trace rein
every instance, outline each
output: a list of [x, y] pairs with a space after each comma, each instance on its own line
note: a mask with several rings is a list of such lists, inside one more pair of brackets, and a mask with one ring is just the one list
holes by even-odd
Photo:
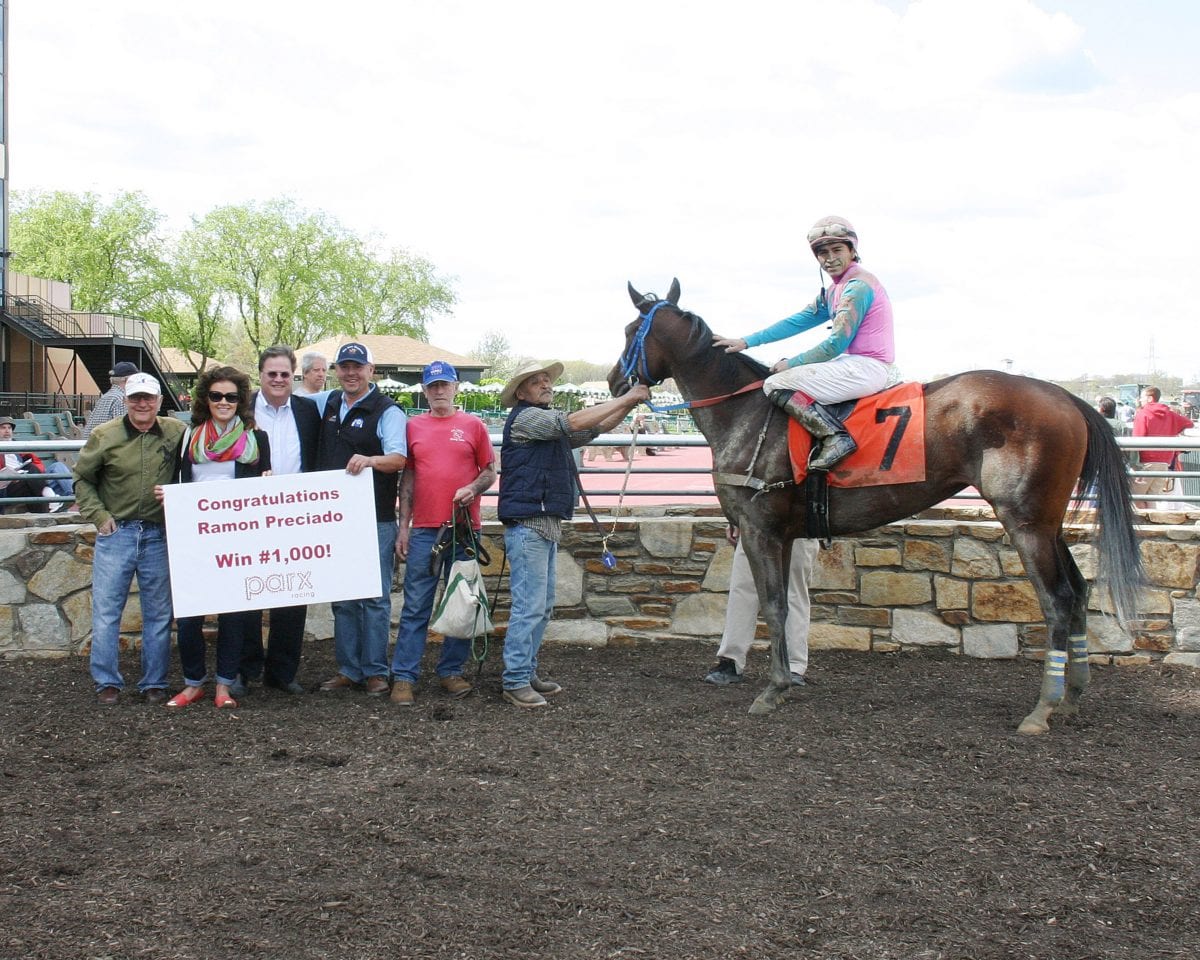
[[[628, 348], [621, 358], [621, 374], [630, 384], [641, 382], [653, 387], [663, 381], [651, 379], [646, 355], [645, 342], [652, 326], [655, 315], [665, 305], [676, 306], [669, 301], [657, 300], [649, 310], [638, 314], [641, 323]], [[713, 477], [716, 484], [747, 487], [756, 491], [754, 497], [794, 485], [794, 480], [790, 478], [780, 481], [768, 482], [753, 475], [775, 408], [771, 406], [759, 432], [748, 470], [744, 475], [713, 471]], [[655, 412], [708, 407], [761, 388], [766, 380], [760, 379], [727, 394], [673, 404], [657, 405], [647, 400], [646, 405]], [[607, 565], [607, 540], [605, 536], [604, 543]], [[623, 500], [624, 485], [621, 492]], [[632, 459], [627, 466], [632, 466]], [[616, 528], [615, 518], [613, 532]]]
[[[647, 311], [638, 315], [642, 323], [620, 361], [622, 377], [631, 383], [640, 382], [652, 387], [660, 384], [662, 380], [654, 380], [649, 373], [645, 347], [645, 341], [650, 331], [657, 311], [664, 306], [675, 306], [668, 300], [659, 300]], [[670, 404], [658, 405], [648, 400], [646, 404], [654, 413], [667, 412], [675, 410], [700, 408], [713, 405], [762, 387], [764, 380], [760, 379], [744, 386], [733, 392], [713, 397]]]

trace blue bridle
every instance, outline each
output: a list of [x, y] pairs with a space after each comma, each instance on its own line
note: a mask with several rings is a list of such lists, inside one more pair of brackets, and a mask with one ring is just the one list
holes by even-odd
[[648, 363], [645, 350], [645, 340], [650, 331], [657, 311], [664, 306], [669, 305], [669, 301], [659, 299], [648, 311], [639, 314], [641, 324], [628, 348], [621, 359], [621, 376], [632, 384], [640, 382], [650, 386], [655, 386], [663, 381], [652, 379], [648, 369]]

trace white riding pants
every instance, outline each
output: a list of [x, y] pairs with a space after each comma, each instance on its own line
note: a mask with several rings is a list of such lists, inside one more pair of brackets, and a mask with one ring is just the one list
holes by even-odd
[[[732, 659], [740, 673], [744, 668], [748, 651], [754, 640], [760, 605], [751, 567], [739, 537], [732, 563], [725, 626], [717, 656]], [[793, 542], [787, 589], [788, 604], [785, 629], [790, 671], [802, 675], [806, 672], [808, 657], [808, 639], [810, 620], [809, 581], [819, 548], [818, 540], [798, 539]]]
[[802, 391], [818, 402], [828, 404], [859, 398], [881, 391], [890, 384], [898, 382], [895, 367], [871, 357], [848, 354], [842, 354], [830, 361], [796, 366], [772, 375], [765, 380], [763, 390], [768, 395], [777, 390]]

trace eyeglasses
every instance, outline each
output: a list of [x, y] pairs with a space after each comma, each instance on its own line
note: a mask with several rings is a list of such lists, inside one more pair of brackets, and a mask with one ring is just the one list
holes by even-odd
[[126, 398], [128, 402], [135, 403], [144, 403], [155, 402], [159, 400], [159, 396], [154, 394], [148, 394], [140, 393], [127, 396]]
[[229, 393], [223, 393], [211, 390], [208, 394], [208, 400], [212, 403], [217, 403], [223, 400], [228, 403], [233, 404], [237, 404], [239, 400], [239, 395], [237, 392]]
[[266, 378], [273, 379], [291, 379], [293, 375], [289, 372], [273, 371], [268, 371], [263, 374]]

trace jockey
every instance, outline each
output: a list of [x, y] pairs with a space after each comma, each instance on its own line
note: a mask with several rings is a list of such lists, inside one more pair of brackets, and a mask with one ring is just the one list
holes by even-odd
[[810, 350], [774, 363], [763, 387], [770, 400], [794, 418], [819, 442], [810, 456], [809, 469], [827, 471], [857, 449], [857, 444], [827, 406], [878, 392], [888, 386], [893, 379], [894, 348], [892, 310], [887, 294], [877, 277], [860, 267], [856, 231], [846, 219], [830, 215], [817, 221], [806, 236], [818, 264], [834, 281], [827, 299], [824, 287], [816, 300], [803, 310], [745, 338], [714, 337], [714, 344], [730, 353], [788, 338], [828, 322], [832, 328], [826, 339]]

